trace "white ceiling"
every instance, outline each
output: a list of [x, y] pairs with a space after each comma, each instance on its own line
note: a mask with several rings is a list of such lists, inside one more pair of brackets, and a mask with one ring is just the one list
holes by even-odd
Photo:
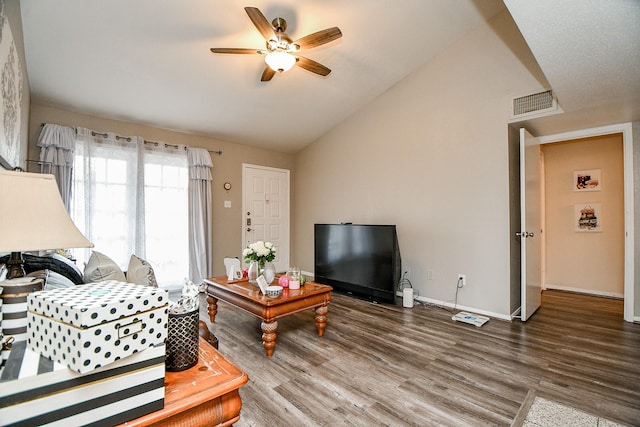
[[503, 0], [528, 44], [565, 113], [535, 121], [528, 126], [538, 136], [596, 126], [640, 120], [640, 0], [534, 0]]
[[[27, 66], [33, 99], [41, 103], [65, 107], [74, 111], [205, 135], [224, 140], [293, 153], [315, 140], [475, 27], [504, 8], [502, 0], [322, 0], [254, 0], [249, 4], [226, 0], [30, 0], [21, 2]], [[329, 27], [338, 26], [344, 35], [341, 39], [302, 53], [332, 69], [330, 76], [321, 77], [297, 67], [264, 83], [259, 81], [265, 65], [260, 55], [224, 55], [210, 53], [210, 47], [235, 47], [264, 48], [264, 40], [244, 11], [244, 6], [257, 6], [269, 21], [276, 17], [284, 17], [288, 24], [287, 33], [294, 39]]]
[[[249, 5], [227, 0], [56, 0], [30, 0], [21, 2], [26, 56], [32, 100], [84, 113], [209, 136], [218, 139], [293, 153], [317, 139], [485, 20], [508, 7], [566, 113], [538, 120], [530, 125], [540, 133], [558, 132], [581, 121], [595, 125], [640, 119], [640, 1], [636, 0], [497, 0], [279, 0], [254, 0]], [[270, 21], [277, 16], [287, 19], [289, 35], [294, 39], [336, 25], [344, 32], [341, 39], [302, 53], [333, 70], [324, 78], [297, 67], [265, 83], [259, 82], [264, 65], [262, 56], [212, 54], [210, 47], [236, 47], [263, 48], [264, 41], [243, 10], [244, 6], [257, 6]]]

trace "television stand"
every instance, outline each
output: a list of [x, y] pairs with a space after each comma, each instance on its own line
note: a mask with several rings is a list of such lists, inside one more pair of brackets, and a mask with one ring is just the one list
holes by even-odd
[[350, 297], [360, 300], [369, 302], [375, 304], [396, 304], [398, 301], [390, 302], [385, 299], [370, 295], [366, 295], [361, 293], [349, 291], [339, 290], [334, 289], [334, 292]]

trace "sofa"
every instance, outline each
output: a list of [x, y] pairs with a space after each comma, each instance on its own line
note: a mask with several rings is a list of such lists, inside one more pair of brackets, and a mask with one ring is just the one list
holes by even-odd
[[[152, 266], [146, 261], [135, 255], [131, 255], [128, 267], [125, 273], [110, 257], [94, 250], [85, 267], [82, 269], [69, 259], [57, 253], [52, 253], [41, 256], [23, 253], [25, 274], [30, 277], [43, 278], [44, 290], [62, 288], [107, 280], [113, 280], [149, 286], [158, 287]], [[5, 265], [10, 255], [0, 256], [0, 266]]]

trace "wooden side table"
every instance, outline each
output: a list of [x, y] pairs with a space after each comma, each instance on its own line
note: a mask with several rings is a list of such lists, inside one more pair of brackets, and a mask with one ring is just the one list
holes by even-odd
[[200, 336], [199, 345], [199, 359], [197, 365], [184, 371], [176, 372], [166, 372], [165, 377], [165, 408], [120, 425], [122, 426], [186, 426], [190, 427], [221, 426], [229, 426], [239, 420], [242, 403], [238, 389], [248, 381], [248, 375], [238, 367], [227, 360], [204, 339]]

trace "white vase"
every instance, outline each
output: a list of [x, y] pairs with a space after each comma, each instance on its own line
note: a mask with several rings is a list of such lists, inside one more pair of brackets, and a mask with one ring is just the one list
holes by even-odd
[[260, 273], [259, 272], [259, 265], [258, 261], [251, 261], [249, 265], [247, 273], [249, 282], [255, 284], [256, 280]]

